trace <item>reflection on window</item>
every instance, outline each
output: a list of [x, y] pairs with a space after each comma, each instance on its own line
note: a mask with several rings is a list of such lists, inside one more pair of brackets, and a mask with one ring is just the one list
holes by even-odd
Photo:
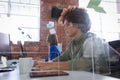
[[[88, 12], [90, 16], [92, 23], [91, 29], [90, 31], [95, 33], [96, 34], [100, 37], [106, 40], [106, 41], [119, 40], [120, 38], [120, 23], [118, 23], [119, 17], [120, 19], [120, 14], [117, 14], [117, 4], [116, 0], [102, 0], [101, 5], [100, 3], [101, 8], [102, 6], [106, 12], [107, 13], [99, 13], [95, 11], [91, 8], [87, 8], [87, 6], [89, 2], [89, 0], [79, 0], [79, 6], [87, 9]], [[120, 3], [118, 3], [119, 4], [120, 6]]]
[[3, 2], [0, 2], [0, 13], [7, 13], [8, 11], [8, 4]]
[[10, 33], [11, 41], [13, 41], [15, 44], [18, 40], [25, 41], [39, 41], [39, 33], [40, 29], [39, 27], [40, 19], [39, 21], [40, 17], [40, 0], [0, 0], [0, 22], [1, 26], [0, 28], [0, 32], [9, 33]]

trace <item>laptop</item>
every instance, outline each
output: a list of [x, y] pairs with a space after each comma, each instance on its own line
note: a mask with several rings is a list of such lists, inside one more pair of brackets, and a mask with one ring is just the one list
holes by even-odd
[[6, 67], [4, 68], [0, 68], [0, 73], [3, 72], [9, 72], [14, 70], [15, 69], [10, 67]]

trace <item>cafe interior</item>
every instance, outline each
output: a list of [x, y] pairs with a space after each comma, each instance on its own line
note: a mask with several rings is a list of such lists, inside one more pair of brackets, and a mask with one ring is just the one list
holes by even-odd
[[[81, 80], [79, 79], [86, 80], [119, 80], [120, 78], [120, 1], [118, 0], [0, 0], [0, 80], [54, 80], [52, 79], [61, 80]], [[109, 63], [107, 65], [103, 65], [102, 67], [106, 67], [107, 66], [108, 70], [102, 74], [100, 73], [96, 73], [95, 60], [94, 58], [91, 58], [92, 67], [91, 72], [84, 71], [80, 71], [68, 70], [66, 64], [64, 63], [61, 69], [62, 70], [57, 71], [56, 75], [54, 74], [55, 72], [48, 74], [48, 72], [46, 73], [47, 75], [43, 75], [45, 72], [41, 74], [35, 73], [33, 72], [40, 72], [44, 71], [40, 69], [42, 65], [41, 62], [47, 63], [45, 61], [46, 57], [50, 57], [49, 51], [50, 53], [49, 45], [47, 41], [47, 38], [49, 34], [56, 34], [58, 39], [58, 48], [60, 51], [60, 56], [65, 51], [69, 44], [71, 40], [66, 34], [64, 27], [65, 26], [58, 23], [58, 19], [60, 16], [64, 8], [65, 8], [71, 5], [72, 6], [77, 6], [81, 8], [85, 8], [87, 11], [90, 17], [91, 21], [91, 27], [90, 32], [94, 33], [106, 42], [107, 42], [111, 49], [108, 54], [106, 59]], [[32, 57], [33, 62], [31, 61], [30, 63], [26, 61], [23, 61], [26, 65], [30, 66], [30, 64], [33, 65], [31, 69], [30, 74], [19, 74], [19, 71], [21, 66], [20, 65], [21, 58], [27, 58], [31, 59]], [[10, 70], [7, 71], [4, 67], [8, 67], [13, 66], [14, 69]], [[28, 70], [26, 66], [22, 65], [25, 69], [22, 70], [24, 71]], [[60, 71], [64, 71], [68, 73], [66, 73], [60, 74]], [[59, 60], [57, 64], [59, 68]], [[6, 60], [6, 66], [4, 63]], [[48, 64], [50, 63], [52, 64], [51, 60]], [[74, 63], [72, 66], [75, 67]], [[36, 65], [38, 66], [36, 69]]]

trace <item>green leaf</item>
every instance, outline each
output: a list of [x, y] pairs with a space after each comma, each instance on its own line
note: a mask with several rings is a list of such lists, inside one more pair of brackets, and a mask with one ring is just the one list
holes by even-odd
[[107, 12], [101, 7], [99, 7], [99, 5], [101, 1], [102, 0], [90, 0], [87, 6], [87, 8], [93, 8], [96, 12], [105, 13]]
[[103, 13], [106, 13], [106, 11], [101, 7], [97, 7], [93, 9], [97, 12]]
[[93, 8], [95, 5], [96, 7], [100, 4], [101, 0], [90, 0], [87, 7], [89, 8]]

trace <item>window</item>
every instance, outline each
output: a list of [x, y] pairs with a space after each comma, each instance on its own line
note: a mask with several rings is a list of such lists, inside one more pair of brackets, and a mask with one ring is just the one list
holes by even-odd
[[[87, 9], [88, 12], [90, 16], [92, 24], [91, 26], [91, 30], [89, 31], [93, 32], [103, 39], [107, 41], [118, 40], [120, 39], [120, 24], [118, 20], [120, 19], [120, 14], [117, 14], [117, 4], [116, 0], [102, 0], [100, 4], [101, 7], [105, 9], [104, 10], [107, 12], [105, 13], [101, 13], [94, 11], [95, 10], [91, 8], [87, 8], [87, 6], [90, 0], [79, 0], [79, 6]], [[120, 3], [119, 4], [120, 6]]]
[[0, 32], [8, 33], [10, 34], [10, 38], [13, 43], [15, 43], [20, 40], [23, 42], [26, 41], [39, 41], [39, 35], [40, 29], [39, 31], [40, 23], [40, 0], [0, 0], [0, 22], [1, 26], [0, 28]]

